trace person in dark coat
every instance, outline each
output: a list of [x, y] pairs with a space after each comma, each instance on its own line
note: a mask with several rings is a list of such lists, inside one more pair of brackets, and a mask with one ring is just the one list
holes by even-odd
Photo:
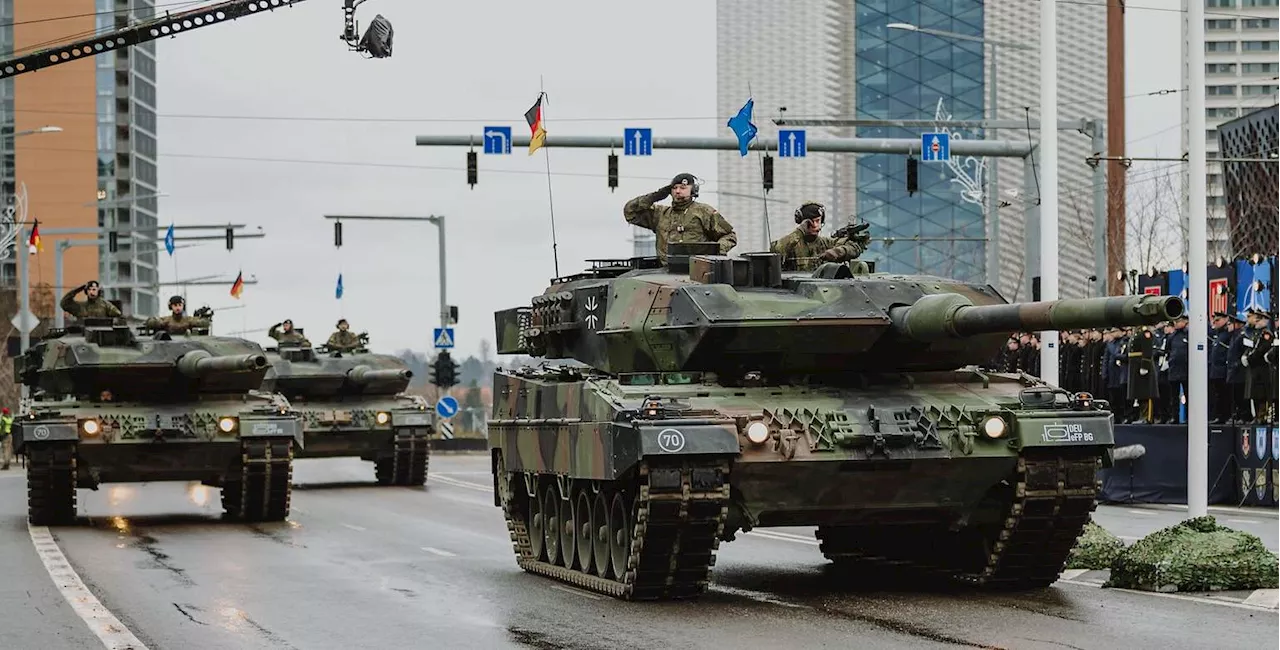
[[1231, 414], [1230, 389], [1227, 379], [1227, 363], [1232, 333], [1228, 328], [1228, 315], [1223, 312], [1213, 312], [1211, 319], [1211, 329], [1209, 335], [1208, 370], [1208, 416], [1211, 424], [1223, 424], [1229, 419]]
[[1231, 423], [1238, 423], [1245, 422], [1251, 419], [1250, 406], [1244, 392], [1246, 374], [1242, 359], [1245, 350], [1244, 343], [1247, 329], [1245, 321], [1233, 315], [1229, 317], [1229, 328], [1231, 333], [1226, 360], [1227, 368], [1226, 378], [1232, 406], [1229, 418]]
[[1187, 324], [1189, 319], [1184, 315], [1175, 320], [1172, 331], [1166, 335], [1166, 349], [1168, 353], [1169, 369], [1168, 373], [1169, 397], [1165, 402], [1168, 408], [1166, 423], [1177, 423], [1182, 396], [1189, 395], [1187, 384], [1189, 374], [1188, 369], [1189, 357]]

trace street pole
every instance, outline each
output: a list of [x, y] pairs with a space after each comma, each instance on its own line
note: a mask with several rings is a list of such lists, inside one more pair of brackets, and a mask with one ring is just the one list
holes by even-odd
[[1208, 304], [1207, 295], [1207, 210], [1205, 84], [1204, 44], [1205, 40], [1204, 4], [1194, 0], [1188, 3], [1187, 22], [1189, 36], [1184, 45], [1188, 53], [1189, 157], [1189, 221], [1187, 307], [1189, 322], [1189, 374], [1187, 402], [1188, 448], [1188, 517], [1193, 518], [1207, 515], [1208, 470], [1207, 365]]
[[[998, 178], [999, 160], [994, 158], [991, 162], [988, 180], [988, 204], [989, 240], [987, 244], [987, 281], [998, 293], [1000, 290], [1000, 249], [1001, 243], [999, 217], [999, 187]], [[997, 95], [998, 45], [990, 42], [991, 52], [991, 66], [989, 96], [990, 118], [993, 122], [998, 120], [997, 109]], [[989, 134], [992, 139], [997, 139], [997, 129], [992, 127]]]
[[[806, 140], [805, 151], [815, 153], [921, 154], [921, 139], [867, 138], [849, 137]], [[977, 156], [1024, 157], [1032, 148], [1031, 143], [1018, 141], [956, 140], [950, 143], [950, 153], [954, 156]], [[737, 137], [653, 137], [651, 149], [739, 151]], [[547, 135], [544, 146], [550, 148], [623, 149], [623, 139], [620, 134], [612, 136], [574, 135]], [[415, 145], [423, 146], [483, 147], [484, 134], [466, 135], [415, 135]], [[776, 152], [778, 148], [777, 138], [757, 138], [749, 143], [748, 150]], [[529, 135], [512, 135], [511, 148], [527, 147], [531, 139]]]
[[[1040, 132], [1040, 148], [1043, 172], [1040, 208], [1041, 222], [1040, 235], [1041, 291], [1042, 301], [1057, 301], [1059, 294], [1058, 265], [1059, 180], [1058, 175], [1058, 132], [1055, 127], [1058, 117], [1057, 30], [1057, 0], [1040, 0], [1040, 99], [1041, 109]], [[1041, 379], [1051, 385], [1059, 385], [1059, 366], [1058, 331], [1053, 330], [1041, 332]]]
[[[1093, 163], [1093, 199], [1094, 221], [1093, 244], [1095, 248], [1095, 263], [1093, 295], [1097, 297], [1107, 296], [1108, 277], [1107, 230], [1108, 224], [1106, 167], [1100, 160]], [[1106, 152], [1107, 142], [1104, 121], [1094, 120], [1092, 132], [1092, 147], [1096, 156]]]
[[440, 316], [441, 327], [446, 329], [452, 326], [446, 292], [446, 271], [447, 267], [446, 258], [445, 215], [413, 216], [349, 215], [323, 215], [327, 219], [333, 219], [337, 221], [348, 220], [414, 221], [425, 221], [436, 225], [438, 229]]

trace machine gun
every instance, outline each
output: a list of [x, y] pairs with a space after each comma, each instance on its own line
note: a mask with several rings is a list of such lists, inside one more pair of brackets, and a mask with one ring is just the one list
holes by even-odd
[[[228, 0], [223, 2], [165, 15], [87, 38], [18, 55], [0, 59], [0, 80], [68, 62], [89, 58], [97, 54], [120, 49], [252, 15], [261, 15], [281, 7], [290, 7], [306, 0]], [[367, 0], [344, 0], [345, 29], [341, 37], [353, 51], [367, 52], [374, 58], [391, 57], [392, 30], [390, 22], [380, 15], [376, 16], [362, 38], [356, 40], [355, 7]]]
[[846, 240], [848, 241], [859, 240], [863, 242], [869, 242], [870, 238], [869, 234], [864, 234], [870, 227], [870, 223], [866, 222], [849, 224], [840, 228], [833, 233], [832, 237], [837, 240]]

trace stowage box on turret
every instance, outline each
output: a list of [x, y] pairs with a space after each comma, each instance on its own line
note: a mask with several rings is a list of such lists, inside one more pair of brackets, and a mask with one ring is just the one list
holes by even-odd
[[292, 457], [302, 440], [299, 419], [282, 396], [258, 390], [269, 365], [260, 345], [243, 339], [200, 335], [136, 334], [122, 319], [86, 318], [83, 324], [51, 332], [14, 361], [16, 377], [31, 390], [13, 423], [15, 452], [27, 457], [29, 521], [35, 525], [68, 524], [76, 519], [76, 487], [95, 489], [103, 483], [166, 481], [198, 481], [222, 489], [222, 504], [229, 518], [251, 521], [284, 520], [290, 510]]
[[660, 599], [692, 597], [705, 589], [719, 544], [742, 530], [780, 526], [814, 526], [821, 551], [830, 561], [862, 567], [907, 567], [977, 585], [1031, 588], [1055, 582], [1095, 503], [1097, 470], [1110, 462], [1114, 422], [1107, 403], [1049, 386], [1032, 377], [983, 372], [1012, 332], [1134, 325], [1166, 321], [1182, 311], [1176, 296], [1138, 296], [1009, 304], [991, 288], [930, 276], [854, 275], [846, 264], [826, 263], [811, 273], [782, 273], [778, 254], [719, 256], [713, 245], [673, 244], [666, 267], [651, 258], [597, 262], [589, 272], [556, 280], [530, 305], [495, 314], [499, 353], [576, 360], [578, 364], [496, 370], [489, 433], [496, 503], [504, 512], [521, 568], [623, 599]]
[[384, 485], [424, 485], [428, 471], [429, 442], [434, 420], [423, 397], [404, 393], [413, 375], [403, 360], [391, 355], [371, 353], [363, 344], [355, 350], [340, 352], [298, 343], [281, 343], [278, 348], [267, 348], [270, 367], [261, 389], [283, 394], [301, 415], [305, 442], [300, 458], [358, 457], [374, 463], [377, 482]]

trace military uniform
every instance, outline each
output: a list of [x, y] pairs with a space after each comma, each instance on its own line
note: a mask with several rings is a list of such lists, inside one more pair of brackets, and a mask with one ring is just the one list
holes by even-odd
[[341, 351], [348, 351], [356, 349], [360, 347], [360, 343], [358, 335], [348, 330], [338, 330], [331, 335], [326, 343], [326, 347], [332, 350]]
[[85, 302], [77, 302], [74, 297], [89, 285], [85, 284], [71, 290], [64, 295], [61, 301], [60, 306], [63, 311], [78, 319], [111, 317], [112, 318], [121, 317], [122, 313], [115, 305], [108, 301], [100, 295], [95, 298], [87, 298]]
[[307, 338], [293, 329], [287, 332], [280, 331], [283, 322], [272, 326], [268, 332], [268, 336], [283, 344], [291, 344], [310, 345]]
[[[839, 262], [854, 260], [865, 250], [858, 242], [838, 242], [833, 238], [821, 235], [811, 235], [801, 226], [785, 236], [773, 242], [770, 246], [770, 252], [781, 255], [784, 268], [802, 271], [811, 270], [826, 261]], [[830, 250], [830, 255], [822, 256]]]
[[[696, 190], [688, 200], [673, 201], [671, 206], [654, 204], [670, 195], [670, 185], [652, 193], [636, 197], [627, 202], [622, 210], [627, 223], [653, 231], [656, 236], [656, 251], [659, 258], [665, 262], [669, 243], [718, 242], [720, 254], [725, 254], [737, 245], [737, 237], [732, 225], [712, 206], [695, 201]], [[680, 174], [673, 181], [672, 185], [681, 184], [695, 185], [692, 175]]]
[[153, 317], [146, 320], [143, 326], [158, 331], [165, 331], [171, 334], [186, 334], [192, 329], [200, 329], [207, 330], [211, 328], [211, 319], [184, 315], [176, 316], [171, 314], [163, 317]]

